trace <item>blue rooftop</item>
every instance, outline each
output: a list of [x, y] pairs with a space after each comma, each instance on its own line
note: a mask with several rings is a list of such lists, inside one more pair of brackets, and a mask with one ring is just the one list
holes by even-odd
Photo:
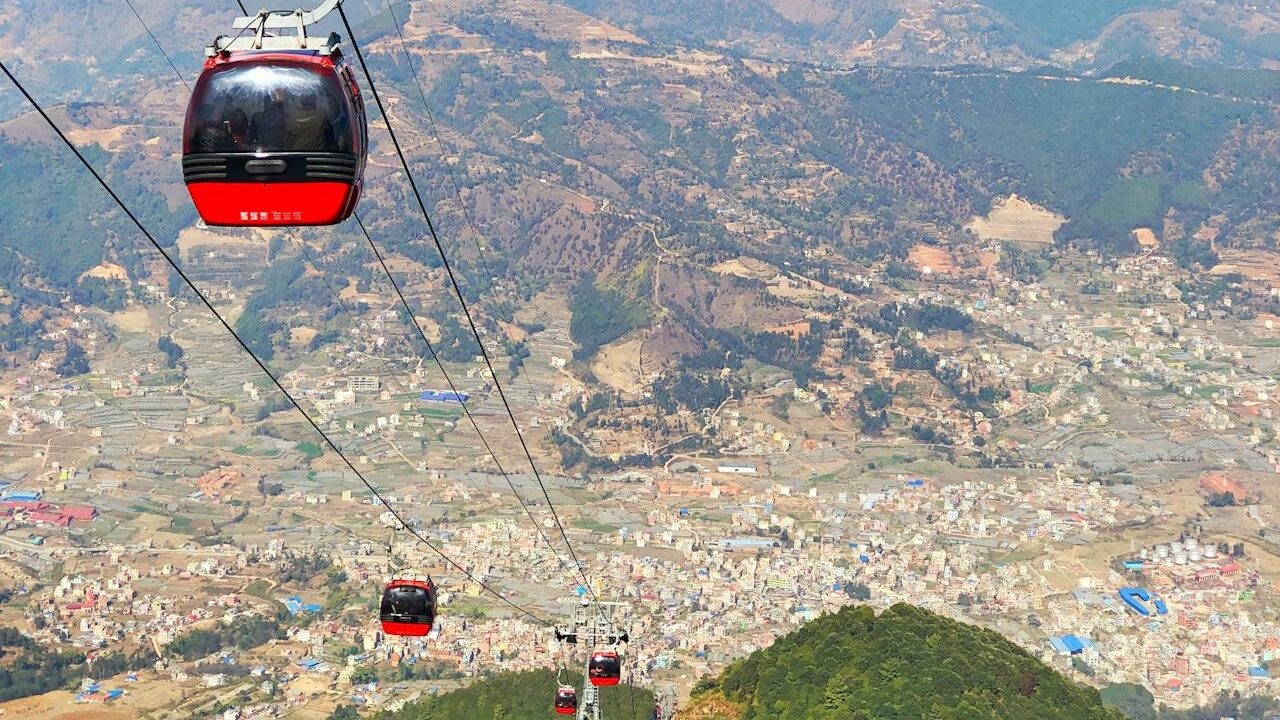
[[296, 615], [303, 612], [310, 613], [317, 613], [322, 609], [321, 605], [314, 603], [303, 603], [299, 595], [286, 598], [282, 601], [291, 615]]
[[12, 490], [4, 492], [2, 498], [6, 500], [25, 501], [32, 501], [39, 500], [42, 496], [42, 491], [36, 490]]
[[465, 403], [470, 399], [470, 395], [465, 392], [444, 391], [432, 390], [425, 390], [421, 392], [420, 399], [424, 401], [432, 402], [453, 403]]

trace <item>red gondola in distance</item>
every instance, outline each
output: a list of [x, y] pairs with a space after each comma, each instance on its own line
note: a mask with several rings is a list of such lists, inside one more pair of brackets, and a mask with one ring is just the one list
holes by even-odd
[[380, 621], [384, 634], [396, 636], [423, 637], [430, 633], [434, 625], [437, 593], [433, 582], [429, 579], [393, 579], [384, 590], [380, 606]]
[[[353, 72], [338, 49], [339, 37], [333, 33], [324, 41], [305, 36], [305, 25], [317, 21], [338, 4], [331, 0], [313, 13], [279, 12], [238, 19], [235, 26], [256, 31], [253, 37], [228, 41], [220, 36], [206, 51], [208, 57], [188, 105], [184, 127], [183, 162], [184, 182], [204, 223], [223, 226], [270, 226], [331, 225], [345, 220], [354, 210], [360, 195], [367, 152], [367, 128], [364, 107]], [[300, 35], [266, 36], [270, 28], [300, 28]]]
[[588, 666], [588, 674], [590, 683], [594, 686], [615, 686], [620, 683], [621, 663], [618, 653], [607, 651], [597, 651], [591, 656]]
[[554, 709], [557, 714], [567, 715], [571, 715], [576, 713], [578, 705], [576, 690], [572, 687], [568, 686], [560, 686], [557, 692], [554, 703]]

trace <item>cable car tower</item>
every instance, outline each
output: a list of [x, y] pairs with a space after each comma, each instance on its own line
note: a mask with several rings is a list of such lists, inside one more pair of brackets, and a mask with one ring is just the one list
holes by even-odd
[[571, 645], [585, 645], [588, 650], [588, 659], [583, 671], [582, 691], [578, 699], [577, 720], [603, 720], [599, 699], [599, 687], [618, 684], [621, 673], [621, 660], [617, 645], [629, 643], [629, 634], [624, 630], [619, 630], [614, 618], [619, 608], [625, 608], [627, 603], [593, 601], [583, 598], [575, 611], [571, 625], [564, 629], [555, 628], [556, 639]]

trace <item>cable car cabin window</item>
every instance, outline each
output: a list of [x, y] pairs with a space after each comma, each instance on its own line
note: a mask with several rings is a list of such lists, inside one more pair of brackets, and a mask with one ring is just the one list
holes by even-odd
[[613, 653], [597, 653], [591, 657], [588, 668], [590, 681], [595, 685], [616, 684], [620, 676], [621, 665], [619, 656]]
[[428, 591], [422, 588], [411, 586], [394, 586], [385, 591], [381, 602], [380, 615], [384, 618], [394, 617], [398, 622], [431, 623], [434, 619], [434, 599]]
[[186, 153], [353, 152], [350, 112], [336, 75], [323, 69], [274, 61], [270, 64], [246, 61], [212, 70], [203, 78], [196, 89], [187, 126]]
[[554, 707], [558, 714], [572, 714], [578, 707], [576, 692], [573, 688], [560, 688], [557, 693], [554, 703]]

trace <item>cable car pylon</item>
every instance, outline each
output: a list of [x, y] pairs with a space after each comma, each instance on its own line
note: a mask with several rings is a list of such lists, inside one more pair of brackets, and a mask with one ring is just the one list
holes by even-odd
[[604, 720], [600, 703], [599, 688], [616, 685], [620, 682], [622, 653], [618, 650], [618, 646], [629, 642], [629, 634], [626, 630], [620, 631], [612, 616], [618, 608], [628, 607], [626, 603], [597, 601], [584, 598], [576, 608], [571, 624], [563, 629], [557, 626], [555, 630], [557, 640], [572, 645], [585, 644], [589, 650], [583, 672], [582, 690], [577, 697], [577, 720]]

